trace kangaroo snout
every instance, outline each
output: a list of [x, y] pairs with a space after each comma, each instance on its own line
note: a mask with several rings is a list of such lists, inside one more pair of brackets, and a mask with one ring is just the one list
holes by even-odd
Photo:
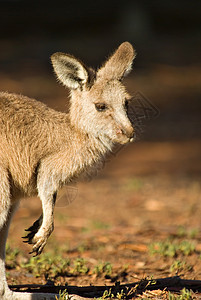
[[134, 141], [134, 137], [135, 133], [134, 128], [131, 126], [126, 126], [128, 127], [122, 126], [117, 130], [117, 133], [116, 131], [119, 140], [118, 142], [122, 144], [123, 144]]
[[124, 128], [122, 129], [123, 133], [124, 134], [130, 139], [132, 139], [134, 135], [134, 128], [132, 126], [128, 126], [130, 127]]
[[124, 127], [121, 128], [117, 130], [117, 134], [122, 134], [128, 137], [128, 138], [132, 138], [134, 135], [134, 129], [132, 128], [127, 129], [129, 128], [122, 128]]

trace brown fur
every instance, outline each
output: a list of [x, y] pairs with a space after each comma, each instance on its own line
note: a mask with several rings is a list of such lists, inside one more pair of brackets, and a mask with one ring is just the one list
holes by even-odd
[[24, 195], [38, 195], [42, 202], [43, 214], [33, 227], [28, 228], [30, 232], [26, 237], [33, 245], [33, 251], [36, 255], [41, 253], [53, 228], [53, 214], [57, 191], [63, 185], [76, 180], [81, 176], [90, 174], [102, 163], [107, 152], [111, 151], [115, 143], [125, 144], [133, 139], [134, 130], [128, 118], [125, 106], [125, 101], [130, 98], [120, 80], [131, 70], [131, 66], [134, 56], [132, 45], [125, 41], [97, 72], [88, 68], [81, 62], [69, 54], [57, 53], [52, 56], [52, 63], [58, 79], [71, 90], [70, 105], [70, 113], [63, 113], [56, 111], [37, 101], [24, 96], [0, 92], [0, 279], [0, 296], [10, 292], [6, 283], [4, 266], [5, 252], [5, 244], [10, 220], [20, 198]]

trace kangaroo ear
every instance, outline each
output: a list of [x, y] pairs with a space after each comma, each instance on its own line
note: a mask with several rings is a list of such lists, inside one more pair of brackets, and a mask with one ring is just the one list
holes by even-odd
[[135, 54], [134, 50], [132, 46], [129, 42], [123, 42], [113, 54], [98, 71], [97, 75], [101, 77], [105, 77], [107, 79], [116, 79], [120, 80], [130, 72], [132, 68], [132, 64], [134, 57], [135, 59]]
[[52, 64], [57, 77], [62, 84], [67, 87], [71, 89], [74, 89], [81, 88], [87, 83], [88, 79], [88, 72], [83, 63], [78, 60], [72, 56], [64, 53], [58, 53], [60, 52], [53, 54], [51, 57]]

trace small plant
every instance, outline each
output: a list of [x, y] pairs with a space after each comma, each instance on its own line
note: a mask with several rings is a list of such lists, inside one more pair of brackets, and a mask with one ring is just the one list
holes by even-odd
[[167, 240], [163, 242], [158, 242], [150, 244], [149, 249], [150, 254], [158, 254], [162, 256], [171, 257], [175, 257], [179, 254], [181, 254], [187, 256], [191, 254], [195, 251], [195, 247], [194, 243], [187, 241], [182, 241], [181, 243], [177, 242], [169, 241], [171, 240]]
[[60, 256], [57, 256], [51, 253], [45, 253], [37, 257], [31, 257], [28, 261], [27, 263], [21, 264], [21, 268], [22, 267], [26, 269], [37, 277], [39, 277], [43, 275], [47, 278], [56, 277], [64, 273], [69, 269], [70, 261], [69, 259], [65, 259]]
[[179, 260], [175, 260], [171, 266], [170, 267], [170, 271], [172, 272], [176, 272], [176, 273], [180, 272], [185, 268], [186, 264], [187, 263], [183, 261], [183, 262]]
[[109, 291], [107, 290], [104, 291], [103, 296], [99, 298], [99, 300], [110, 299], [114, 299], [115, 297], [110, 288]]
[[121, 300], [122, 300], [126, 299], [126, 295], [127, 296], [125, 292], [123, 291], [125, 290], [121, 290], [121, 292], [117, 292], [116, 299]]
[[17, 265], [17, 260], [16, 260], [20, 252], [21, 251], [17, 248], [12, 248], [8, 243], [6, 246], [6, 264], [7, 268], [12, 269], [14, 269]]
[[193, 239], [198, 235], [199, 231], [200, 230], [196, 228], [189, 230], [188, 230], [183, 226], [179, 226], [177, 232], [177, 236], [180, 237], [188, 237], [192, 239]]
[[199, 229], [195, 228], [193, 230], [192, 228], [189, 232], [189, 237], [193, 239], [197, 237], [199, 233]]
[[188, 235], [188, 233], [185, 227], [183, 226], [179, 226], [177, 230], [176, 236], [177, 235], [179, 237], [187, 237]]
[[72, 273], [77, 275], [78, 274], [87, 274], [89, 270], [89, 269], [86, 265], [86, 261], [82, 258], [77, 258], [74, 262], [74, 267], [72, 271]]
[[162, 256], [167, 256], [174, 257], [176, 254], [176, 250], [175, 245], [168, 241], [164, 241], [166, 242], [156, 242], [149, 245], [149, 251], [151, 255], [158, 254]]
[[181, 294], [180, 295], [176, 295], [170, 292], [168, 294], [168, 300], [192, 300], [193, 298], [192, 291], [190, 290], [188, 290], [184, 288], [184, 289], [181, 290]]
[[100, 263], [94, 267], [93, 273], [94, 273], [98, 276], [104, 275], [105, 276], [111, 276], [112, 272], [112, 267], [111, 263], [107, 262], [105, 263]]
[[56, 295], [56, 300], [71, 300], [72, 297], [68, 294], [67, 290], [66, 289], [63, 291], [59, 291], [59, 299]]
[[191, 254], [195, 251], [195, 247], [194, 243], [187, 241], [182, 241], [178, 246], [178, 250], [182, 252], [183, 254], [187, 256]]

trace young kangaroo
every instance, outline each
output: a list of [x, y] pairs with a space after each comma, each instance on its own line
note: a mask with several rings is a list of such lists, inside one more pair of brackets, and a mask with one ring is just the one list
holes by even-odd
[[35, 256], [41, 253], [54, 227], [53, 213], [58, 189], [63, 185], [76, 180], [82, 175], [91, 173], [99, 164], [104, 162], [105, 155], [112, 150], [114, 143], [125, 144], [133, 140], [134, 129], [127, 115], [127, 109], [129, 97], [121, 81], [130, 71], [134, 56], [134, 50], [130, 43], [124, 42], [97, 72], [85, 66], [82, 62], [70, 55], [62, 53], [54, 53], [51, 58], [54, 70], [59, 81], [71, 91], [69, 113], [58, 112], [37, 101], [24, 96], [0, 92], [0, 299], [39, 299], [40, 294], [32, 295], [25, 293], [15, 293], [10, 291], [6, 282], [5, 267], [5, 247], [10, 221], [21, 197], [38, 195], [41, 200], [43, 213], [37, 221], [28, 229], [29, 233], [26, 237], [28, 243], [33, 244], [32, 252]]

